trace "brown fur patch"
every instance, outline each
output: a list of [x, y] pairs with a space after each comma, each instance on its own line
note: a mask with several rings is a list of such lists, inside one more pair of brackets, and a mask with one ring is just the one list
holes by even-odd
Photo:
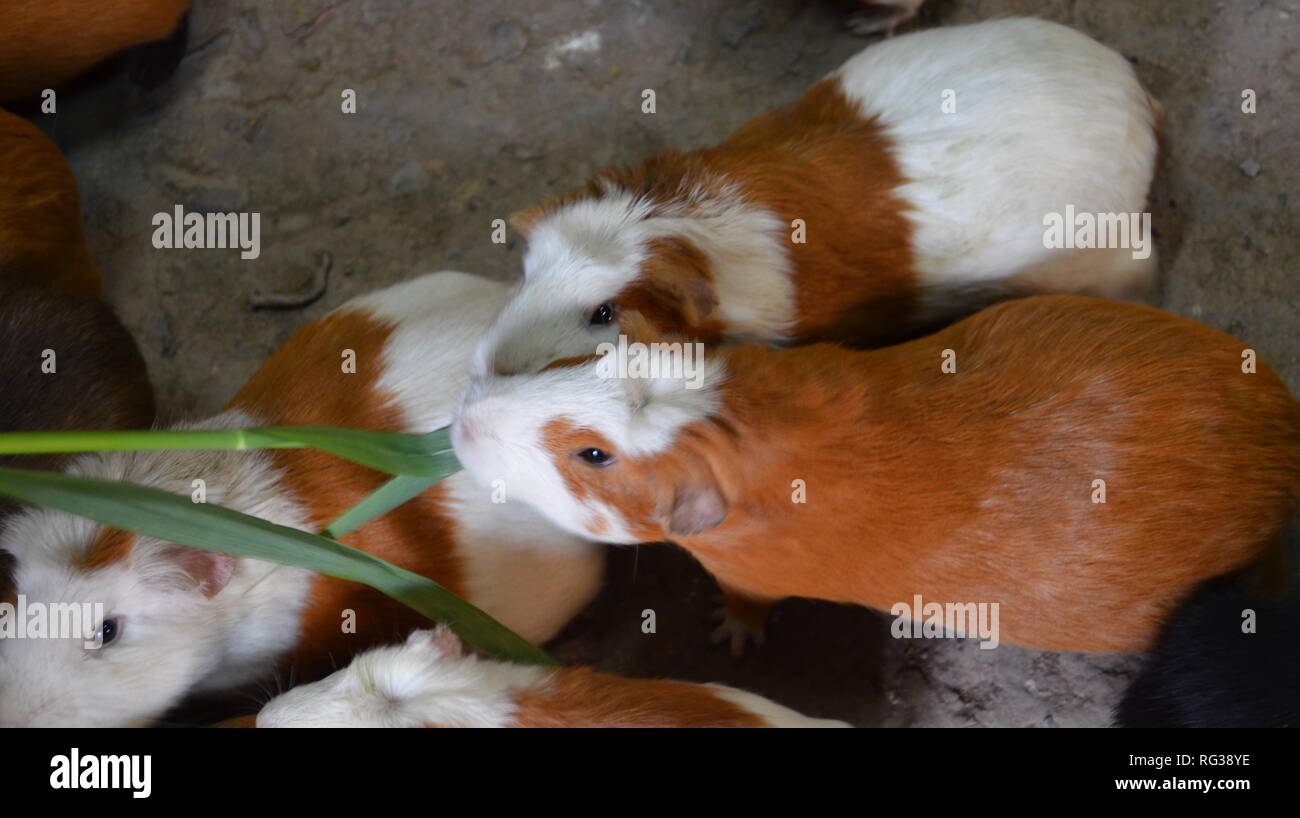
[[[639, 278], [616, 297], [618, 310], [640, 314], [657, 331], [714, 341], [721, 339], [726, 331], [725, 325], [714, 315], [718, 302], [711, 271], [706, 258], [694, 243], [682, 238], [659, 238], [651, 241], [647, 247], [648, 259], [643, 265]], [[625, 317], [619, 324], [627, 333], [626, 321]]]
[[138, 537], [135, 533], [112, 528], [101, 527], [75, 567], [88, 571], [94, 571], [110, 565], [127, 561]]
[[[263, 365], [229, 403], [272, 425], [326, 425], [386, 431], [406, 431], [406, 422], [394, 397], [379, 390], [378, 381], [384, 370], [381, 354], [393, 328], [359, 311], [344, 311], [326, 316], [300, 330]], [[429, 622], [405, 606], [368, 587], [320, 575], [313, 580], [309, 606], [304, 615], [302, 637], [293, 659], [296, 672], [310, 677], [330, 670], [364, 647], [402, 637], [415, 627], [427, 627]], [[436, 485], [422, 495], [358, 529], [341, 541], [436, 581], [456, 594], [465, 594], [463, 566], [454, 552], [452, 524], [444, 504], [445, 488]], [[310, 511], [315, 529], [323, 528], [389, 479], [387, 475], [312, 449], [282, 449], [273, 451], [274, 465], [284, 474], [286, 487]], [[356, 354], [356, 374], [342, 372], [342, 350], [351, 348]], [[343, 610], [356, 612], [357, 634], [342, 633]]]
[[[601, 443], [591, 432], [553, 424], [547, 432], [565, 480], [579, 496], [595, 496], [626, 514], [630, 528], [647, 541], [664, 539], [663, 503], [691, 481], [714, 479], [730, 510], [723, 523], [698, 535], [675, 538], [727, 587], [765, 599], [802, 595], [887, 609], [920, 593], [927, 602], [998, 602], [1002, 642], [1050, 650], [1125, 651], [1146, 649], [1169, 609], [1200, 581], [1250, 564], [1269, 551], [1300, 505], [1300, 406], [1277, 375], [1261, 364], [1256, 374], [1241, 373], [1241, 342], [1208, 327], [1151, 308], [1078, 296], [1040, 296], [995, 306], [930, 337], [869, 353], [824, 344], [781, 351], [746, 346], [730, 351], [719, 417], [682, 428], [671, 451], [594, 470], [563, 459], [568, 450]], [[940, 371], [945, 348], [956, 351], [956, 375]], [[1106, 503], [1092, 503], [1094, 479], [1106, 480]], [[806, 503], [792, 503], [792, 481], [805, 481]]]
[[557, 670], [548, 681], [520, 692], [513, 726], [525, 728], [570, 727], [604, 728], [727, 727], [764, 727], [767, 723], [755, 714], [721, 698], [708, 686], [676, 681], [633, 679], [595, 672], [586, 668]]
[[539, 371], [543, 372], [553, 369], [570, 367], [580, 365], [600, 356], [596, 352], [588, 355], [574, 356], [567, 358], [559, 359], [548, 364]]
[[[80, 197], [75, 178], [57, 147], [36, 127], [22, 118], [0, 110], [0, 168], [4, 169], [0, 184], [0, 290], [43, 285], [73, 295], [97, 298], [102, 294], [102, 279], [85, 246], [80, 209]], [[14, 46], [21, 34], [9, 28], [13, 18], [0, 11], [0, 19], [5, 19], [5, 45], [0, 45], [0, 99], [4, 88], [3, 49]], [[49, 40], [47, 32], [40, 39]]]
[[0, 44], [0, 101], [11, 101], [35, 96], [44, 88], [55, 87], [111, 56], [132, 46], [163, 39], [170, 35], [189, 4], [189, 0], [105, 0], [91, 8], [72, 0], [0, 0], [0, 19], [4, 20], [4, 36]]

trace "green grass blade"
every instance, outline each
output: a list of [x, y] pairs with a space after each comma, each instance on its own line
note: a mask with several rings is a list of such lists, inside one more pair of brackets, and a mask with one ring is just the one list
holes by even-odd
[[402, 474], [440, 479], [459, 470], [446, 428], [421, 435], [316, 426], [229, 429], [27, 432], [0, 433], [0, 454], [24, 454], [124, 450], [198, 449], [236, 450], [312, 447], [389, 474]]
[[331, 539], [279, 525], [215, 505], [192, 502], [188, 496], [174, 495], [152, 488], [61, 474], [0, 467], [0, 493], [28, 503], [46, 506], [94, 520], [102, 524], [180, 544], [299, 567], [368, 585], [434, 620], [447, 624], [464, 640], [490, 654], [509, 661], [553, 665], [556, 661], [481, 611], [430, 580]]
[[327, 537], [338, 539], [354, 531], [372, 520], [409, 501], [439, 482], [437, 478], [402, 475], [393, 478], [342, 515], [328, 526], [323, 533]]
[[292, 441], [298, 445], [310, 446], [386, 473], [441, 479], [461, 469], [450, 444], [450, 430], [446, 428], [419, 435], [326, 427], [268, 427], [255, 430], [265, 439], [276, 441]]

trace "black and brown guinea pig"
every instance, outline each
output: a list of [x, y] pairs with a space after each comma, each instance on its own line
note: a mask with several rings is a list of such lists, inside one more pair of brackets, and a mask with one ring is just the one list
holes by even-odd
[[1282, 601], [1263, 600], [1243, 592], [1231, 580], [1223, 579], [1207, 584], [1175, 613], [1140, 673], [1116, 710], [1116, 725], [1122, 727], [1300, 727], [1300, 595], [1294, 591]]
[[[103, 301], [34, 287], [0, 291], [0, 431], [74, 430], [148, 428], [154, 421], [154, 398], [144, 361], [133, 339]], [[28, 456], [0, 456], [0, 465], [27, 468], [58, 469], [66, 459], [66, 455], [32, 455]]]

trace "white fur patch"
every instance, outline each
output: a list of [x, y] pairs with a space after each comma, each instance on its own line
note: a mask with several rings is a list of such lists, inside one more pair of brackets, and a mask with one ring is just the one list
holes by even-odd
[[720, 697], [762, 718], [769, 727], [784, 728], [842, 728], [853, 726], [843, 721], [827, 719], [812, 718], [756, 694], [719, 684], [708, 685]]
[[[907, 182], [896, 191], [910, 207], [918, 271], [924, 284], [940, 288], [972, 285], [1024, 273], [1044, 277], [1043, 288], [1109, 293], [1151, 275], [1151, 265], [1099, 265], [1094, 281], [1089, 266], [1071, 258], [1075, 253], [1043, 247], [1044, 216], [1072, 205], [1081, 213], [1142, 212], [1154, 172], [1157, 148], [1152, 105], [1129, 64], [1120, 54], [1065, 26], [1036, 19], [1007, 19], [913, 33], [868, 47], [831, 75], [866, 116], [879, 116]], [[1052, 275], [1056, 263], [1070, 265], [1071, 280]], [[955, 113], [943, 112], [946, 91], [954, 94]]]
[[320, 681], [296, 687], [269, 702], [257, 716], [257, 727], [511, 727], [517, 691], [545, 682], [546, 669], [445, 654], [434, 642], [435, 631], [414, 631], [404, 644], [373, 649], [358, 655], [349, 666]]
[[459, 555], [463, 563], [467, 598], [522, 637], [539, 645], [553, 637], [590, 601], [604, 576], [605, 549], [591, 540], [562, 531], [522, 501], [510, 502], [509, 486], [501, 487], [505, 502], [494, 502], [494, 488], [479, 486], [468, 472], [459, 472], [441, 483], [446, 491], [446, 507], [454, 523]]
[[384, 371], [377, 385], [381, 391], [397, 396], [410, 432], [422, 433], [449, 426], [460, 396], [469, 380], [468, 363], [481, 336], [508, 299], [513, 287], [477, 276], [455, 272], [441, 272], [423, 276], [349, 301], [337, 311], [359, 311], [396, 326], [382, 352]]

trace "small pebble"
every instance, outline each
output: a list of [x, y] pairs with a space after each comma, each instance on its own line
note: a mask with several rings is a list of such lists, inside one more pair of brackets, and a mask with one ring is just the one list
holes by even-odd
[[1240, 164], [1239, 168], [1243, 174], [1249, 178], [1256, 178], [1261, 171], [1261, 167], [1259, 163], [1252, 159], [1248, 159]]
[[397, 196], [424, 190], [430, 187], [432, 181], [429, 175], [423, 168], [419, 159], [413, 158], [406, 162], [394, 172], [388, 181], [388, 187], [391, 194]]

